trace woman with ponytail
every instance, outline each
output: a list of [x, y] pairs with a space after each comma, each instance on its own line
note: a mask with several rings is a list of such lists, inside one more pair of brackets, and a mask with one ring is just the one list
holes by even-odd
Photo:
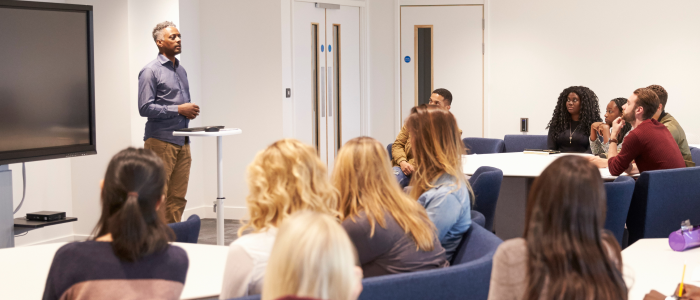
[[115, 155], [109, 163], [102, 185], [102, 214], [93, 232], [93, 238], [84, 242], [69, 243], [58, 250], [51, 265], [45, 288], [43, 299], [132, 299], [137, 298], [160, 299], [179, 299], [183, 288], [188, 267], [188, 259], [185, 250], [168, 243], [174, 240], [174, 234], [157, 212], [164, 201], [163, 191], [165, 184], [165, 176], [161, 159], [149, 150], [128, 148]]

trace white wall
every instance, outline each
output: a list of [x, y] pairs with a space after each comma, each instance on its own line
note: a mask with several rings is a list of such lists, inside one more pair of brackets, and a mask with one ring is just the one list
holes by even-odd
[[377, 139], [384, 145], [395, 141], [401, 122], [397, 107], [398, 91], [397, 87], [400, 82], [396, 80], [399, 57], [397, 56], [396, 47], [399, 38], [394, 33], [398, 25], [398, 15], [395, 11], [398, 1], [390, 0], [370, 0], [367, 2], [368, 8], [369, 44], [369, 114], [370, 122], [369, 135]]

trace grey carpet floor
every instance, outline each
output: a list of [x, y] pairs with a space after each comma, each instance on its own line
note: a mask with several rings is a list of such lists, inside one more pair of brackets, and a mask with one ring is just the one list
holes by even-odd
[[[216, 245], [216, 219], [210, 218], [212, 219], [207, 218], [205, 219], [201, 219], [201, 223], [200, 232], [198, 240], [198, 244], [207, 244]], [[224, 223], [224, 239], [227, 246], [236, 239], [238, 238], [237, 230], [244, 224], [239, 220], [226, 219]], [[244, 232], [244, 234], [252, 231], [249, 229]]]

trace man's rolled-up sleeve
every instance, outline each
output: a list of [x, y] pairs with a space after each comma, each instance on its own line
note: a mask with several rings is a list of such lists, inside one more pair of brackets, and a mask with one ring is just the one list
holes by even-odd
[[167, 119], [178, 116], [178, 105], [161, 105], [155, 103], [157, 81], [152, 70], [147, 68], [140, 72], [139, 77], [139, 88], [138, 92], [139, 110], [141, 116], [150, 118]]

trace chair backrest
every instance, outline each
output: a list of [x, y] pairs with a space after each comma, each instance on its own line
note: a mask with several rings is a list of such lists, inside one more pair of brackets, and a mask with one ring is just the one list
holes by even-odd
[[650, 171], [643, 172], [636, 183], [626, 222], [629, 233], [629, 245], [642, 238], [667, 238], [671, 232], [680, 229], [681, 222], [689, 219], [693, 225], [700, 224], [700, 185], [697, 180], [700, 176], [700, 167]]
[[465, 233], [458, 249], [458, 255], [463, 261], [446, 268], [409, 273], [374, 277], [363, 280], [363, 291], [359, 298], [361, 300], [396, 299], [462, 299], [468, 296], [469, 299], [488, 299], [493, 254], [502, 241], [492, 233], [476, 224], [472, 224], [469, 230]]
[[696, 166], [700, 166], [700, 148], [692, 147], [690, 147], [691, 154], [693, 161], [694, 163], [695, 161]]
[[176, 237], [176, 242], [189, 243], [197, 243], [201, 225], [201, 221], [198, 215], [193, 214], [184, 222], [174, 223], [168, 224], [175, 233]]
[[482, 138], [464, 138], [463, 142], [465, 146], [468, 149], [467, 154], [484, 154], [501, 153], [505, 152], [505, 145], [504, 141], [500, 139]]
[[393, 143], [389, 143], [391, 144], [388, 144], [386, 148], [389, 156], [390, 161], [394, 160], [393, 159], [392, 150]]
[[492, 231], [497, 201], [500, 193], [500, 189], [503, 178], [503, 173], [501, 169], [485, 166], [483, 166], [478, 168], [469, 180], [469, 182], [475, 195], [475, 203], [473, 209], [482, 213], [486, 219], [485, 228], [490, 231]]
[[547, 135], [505, 135], [504, 138], [505, 148], [505, 152], [521, 152], [527, 149], [547, 149]]
[[607, 202], [607, 210], [605, 224], [604, 228], [612, 232], [622, 248], [623, 245], [623, 237], [625, 225], [635, 186], [635, 181], [632, 177], [626, 176], [620, 176], [613, 182], [605, 182], [605, 186]]
[[479, 225], [483, 227], [485, 226], [486, 220], [485, 216], [481, 213], [477, 211], [472, 209], [471, 212], [471, 218], [472, 222]]

